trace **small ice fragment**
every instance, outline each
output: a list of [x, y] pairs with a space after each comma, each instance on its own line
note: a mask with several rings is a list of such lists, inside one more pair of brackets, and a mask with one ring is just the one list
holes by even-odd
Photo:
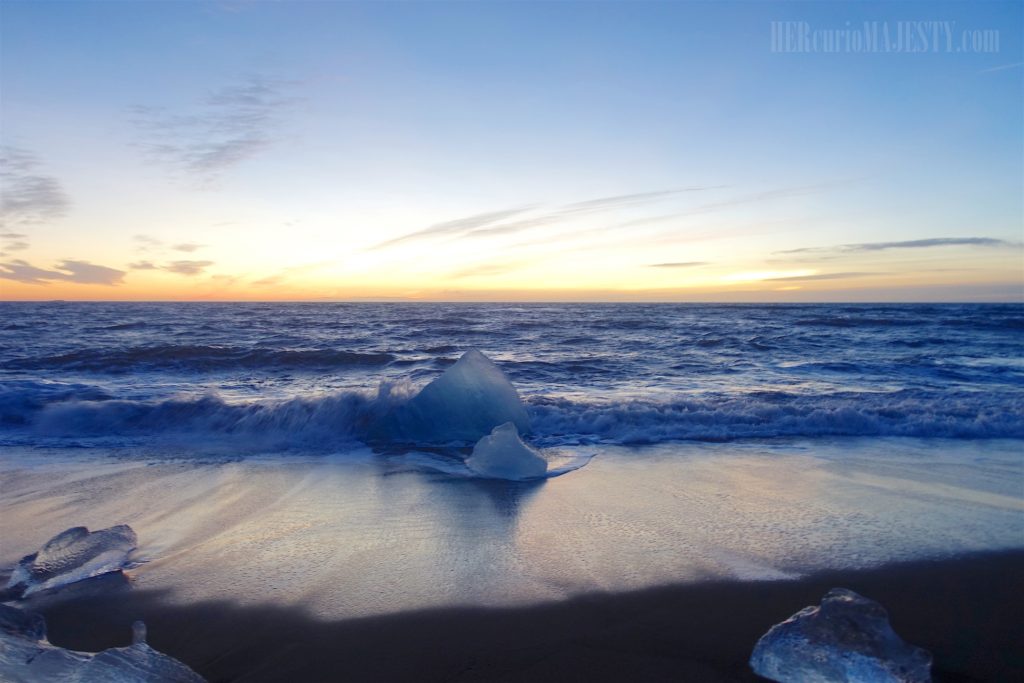
[[121, 570], [129, 565], [128, 557], [138, 544], [135, 533], [128, 525], [119, 525], [91, 533], [86, 527], [73, 527], [50, 539], [38, 552], [23, 558], [16, 567], [7, 584], [7, 588], [23, 591], [22, 595], [26, 596], [39, 591], [65, 585], [103, 574]]
[[484, 477], [513, 480], [523, 480], [543, 477], [547, 471], [547, 461], [539, 452], [522, 441], [516, 426], [513, 422], [507, 422], [494, 428], [489, 435], [480, 439], [474, 447], [472, 454], [466, 461], [466, 465], [474, 472]]
[[140, 620], [136, 620], [132, 625], [133, 638], [132, 641], [134, 645], [146, 644], [147, 630], [145, 623]]
[[530, 432], [529, 418], [516, 390], [499, 367], [478, 350], [471, 349], [441, 375], [426, 386], [401, 410], [398, 416], [399, 428], [403, 436], [417, 440], [438, 442], [457, 441], [475, 441], [488, 434], [495, 426], [512, 421], [522, 433]]
[[145, 681], [168, 683], [205, 683], [204, 679], [181, 662], [138, 641], [127, 647], [111, 648], [95, 654], [75, 651], [52, 645], [46, 638], [45, 622], [41, 616], [0, 604], [0, 680], [15, 683], [35, 683], [41, 681], [60, 681], [64, 683], [84, 683], [98, 681], [106, 683], [139, 683]]
[[930, 683], [931, 654], [926, 650], [907, 644], [891, 628], [886, 611], [880, 604], [847, 589], [837, 588], [828, 592], [819, 606], [806, 607], [785, 621], [772, 627], [756, 644], [749, 665], [759, 675], [780, 683], [815, 681], [829, 681], [855, 683]]
[[158, 681], [162, 683], [205, 683], [205, 680], [181, 662], [152, 648], [143, 642], [126, 647], [112, 648], [101, 651], [81, 666], [78, 681], [104, 681], [108, 683], [135, 683], [139, 681]]

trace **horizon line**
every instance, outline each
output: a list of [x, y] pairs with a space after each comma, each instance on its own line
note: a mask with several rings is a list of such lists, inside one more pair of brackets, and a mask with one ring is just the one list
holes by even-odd
[[913, 304], [932, 305], [990, 304], [994, 305], [1011, 304], [1024, 305], [1024, 297], [1014, 300], [982, 300], [823, 300], [803, 301], [781, 300], [738, 300], [734, 301], [704, 300], [675, 301], [662, 299], [654, 300], [575, 299], [531, 300], [503, 299], [488, 300], [410, 299], [386, 298], [330, 299], [326, 298], [312, 299], [93, 299], [0, 299], [0, 304], [35, 303], [85, 303], [144, 304], [217, 303], [262, 304], [289, 303], [330, 304], [336, 303], [359, 304], [533, 304], [541, 305], [558, 304], [623, 304], [710, 305], [847, 305], [852, 304], [875, 305], [909, 305]]

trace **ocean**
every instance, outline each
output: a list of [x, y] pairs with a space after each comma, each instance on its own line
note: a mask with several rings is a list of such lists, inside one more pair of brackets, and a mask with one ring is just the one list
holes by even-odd
[[[780, 580], [829, 569], [871, 568], [890, 563], [1024, 547], [1024, 305], [835, 305], [298, 303], [7, 303], [0, 309], [0, 571], [68, 527], [129, 524], [139, 536], [138, 567], [130, 571], [133, 586], [181, 605], [213, 600], [298, 606], [321, 618], [339, 619], [443, 606], [533, 604], [596, 591], [622, 591], [705, 579]], [[472, 348], [493, 359], [520, 393], [532, 428], [524, 440], [561, 465], [556, 478], [521, 483], [473, 478], [461, 464], [473, 443], [422, 443], [388, 432], [386, 418]]]
[[536, 442], [547, 447], [568, 444], [655, 444], [668, 442], [844, 436], [905, 436], [968, 439], [1024, 438], [1024, 305], [687, 305], [595, 304], [71, 303], [0, 304], [0, 445], [78, 447], [92, 443], [157, 446], [191, 437], [190, 448], [226, 441], [240, 452], [273, 449], [286, 453], [335, 451], [358, 443], [374, 410], [436, 377], [468, 349], [479, 349], [499, 365], [519, 391], [531, 416]]

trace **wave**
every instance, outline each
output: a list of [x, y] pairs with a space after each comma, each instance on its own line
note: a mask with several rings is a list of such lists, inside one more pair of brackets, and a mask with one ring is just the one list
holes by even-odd
[[811, 317], [794, 320], [792, 324], [803, 327], [822, 327], [845, 328], [868, 327], [888, 327], [919, 326], [921, 321], [910, 318], [874, 318], [862, 316], [857, 317]]
[[1024, 329], [1024, 317], [1011, 314], [1006, 316], [1006, 311], [981, 309], [970, 311], [969, 314], [953, 317], [923, 318], [919, 315], [925, 311], [916, 311], [917, 315], [908, 315], [909, 311], [893, 311], [901, 315], [890, 317], [872, 317], [861, 314], [838, 316], [814, 316], [794, 319], [791, 324], [800, 327], [846, 328], [869, 328], [920, 327], [924, 325], [934, 325], [942, 327], [962, 328], [972, 330], [1011, 331]]
[[[1024, 438], [1024, 396], [1006, 394], [906, 390], [888, 393], [848, 392], [825, 394], [798, 394], [781, 391], [762, 391], [736, 395], [706, 395], [655, 400], [603, 400], [534, 396], [525, 401], [533, 427], [531, 439], [537, 446], [550, 447], [598, 443], [643, 444], [685, 440], [716, 441], [756, 438], [846, 436], [902, 436], [977, 439], [996, 438]], [[240, 451], [255, 449], [332, 449], [352, 442], [377, 443], [400, 437], [386, 433], [387, 416], [416, 393], [409, 383], [383, 383], [377, 392], [348, 391], [312, 397], [273, 401], [230, 402], [215, 394], [159, 400], [134, 400], [111, 397], [97, 388], [80, 385], [44, 385], [28, 382], [0, 389], [0, 424], [9, 428], [9, 443], [43, 437], [58, 439], [119, 438], [189, 442], [189, 446], [227, 445]]]
[[28, 425], [36, 415], [51, 405], [60, 404], [92, 403], [110, 400], [115, 398], [98, 387], [73, 383], [41, 382], [26, 380], [6, 382], [0, 385], [0, 425]]
[[331, 349], [280, 349], [209, 345], [182, 345], [165, 344], [113, 349], [84, 349], [62, 354], [15, 358], [0, 364], [0, 368], [15, 370], [42, 370], [51, 369], [74, 370], [114, 374], [140, 370], [205, 370], [247, 368], [275, 368], [326, 369], [344, 366], [383, 366], [395, 360], [395, 356], [385, 352], [360, 353]]
[[903, 391], [887, 393], [852, 392], [802, 395], [775, 391], [732, 396], [720, 395], [662, 401], [586, 402], [554, 398], [533, 399], [530, 410], [534, 428], [543, 440], [560, 443], [596, 441], [626, 444], [642, 444], [681, 440], [722, 441], [751, 438], [846, 436], [901, 436], [980, 439], [989, 438], [1024, 438], [1024, 397], [962, 392], [933, 392]]

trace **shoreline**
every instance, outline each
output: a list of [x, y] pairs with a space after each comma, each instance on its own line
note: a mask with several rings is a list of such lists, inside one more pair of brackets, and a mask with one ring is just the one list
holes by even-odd
[[906, 641], [930, 650], [934, 656], [933, 675], [935, 681], [1003, 681], [1024, 679], [1024, 592], [1020, 591], [1020, 577], [1024, 575], [1024, 549], [891, 564], [867, 570], [828, 570], [797, 579], [766, 581], [714, 580], [611, 593], [593, 592], [555, 602], [519, 607], [447, 607], [331, 621], [314, 618], [299, 606], [238, 606], [228, 600], [176, 605], [165, 599], [166, 591], [133, 589], [120, 577], [101, 578], [58, 594], [29, 599], [21, 605], [46, 616], [51, 643], [79, 650], [92, 651], [130, 643], [131, 621], [145, 619], [152, 647], [183, 661], [212, 683], [232, 681], [532, 681], [759, 681], [746, 664], [756, 641], [769, 627], [819, 600], [830, 588], [843, 586], [878, 601], [888, 610], [893, 628]]

